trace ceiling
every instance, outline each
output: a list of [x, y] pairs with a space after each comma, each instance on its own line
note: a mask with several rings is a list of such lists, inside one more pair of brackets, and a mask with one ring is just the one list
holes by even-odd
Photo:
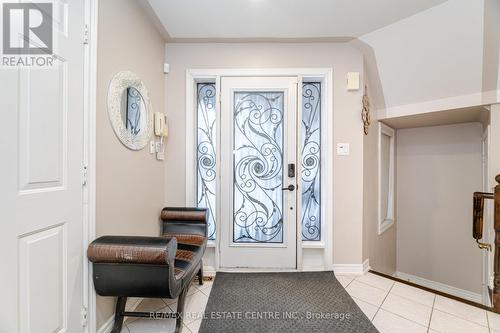
[[175, 40], [192, 39], [292, 39], [347, 39], [357, 37], [390, 24], [444, 2], [447, 0], [148, 0], [152, 8], [171, 39]]

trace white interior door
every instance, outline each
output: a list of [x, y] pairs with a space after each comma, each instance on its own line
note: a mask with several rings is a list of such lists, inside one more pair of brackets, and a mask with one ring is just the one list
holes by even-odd
[[297, 77], [223, 77], [221, 81], [221, 217], [220, 264], [221, 268], [243, 268], [275, 270], [296, 268], [296, 255], [297, 247], [296, 234], [297, 170], [289, 170], [291, 165], [296, 165], [297, 143]]
[[0, 133], [0, 199], [2, 215], [0, 238], [0, 251], [2, 259], [2, 268], [0, 288], [0, 332], [83, 332], [81, 313], [83, 304], [82, 183], [83, 141], [83, 63], [84, 57], [82, 36], [83, 32], [84, 1], [67, 2], [55, 0], [53, 4], [53, 39], [58, 47], [54, 50], [63, 61], [56, 61], [52, 69], [34, 68], [0, 69], [0, 109], [2, 113], [2, 129]]

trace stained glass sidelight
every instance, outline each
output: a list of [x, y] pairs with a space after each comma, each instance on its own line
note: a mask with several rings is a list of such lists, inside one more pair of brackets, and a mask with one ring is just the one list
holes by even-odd
[[302, 170], [301, 179], [302, 199], [302, 215], [301, 219], [302, 227], [302, 240], [307, 241], [321, 241], [321, 204], [320, 195], [321, 191], [320, 182], [320, 165], [321, 129], [321, 83], [317, 82], [308, 82], [303, 84], [302, 91], [302, 142]]
[[208, 234], [208, 240], [214, 240], [216, 232], [216, 185], [216, 109], [215, 96], [216, 94], [215, 83], [199, 83], [197, 86], [197, 173], [197, 206], [209, 209]]
[[283, 243], [283, 194], [281, 189], [283, 181], [283, 133], [284, 129], [283, 120], [284, 92], [234, 92], [234, 154], [233, 209], [233, 242], [238, 243]]

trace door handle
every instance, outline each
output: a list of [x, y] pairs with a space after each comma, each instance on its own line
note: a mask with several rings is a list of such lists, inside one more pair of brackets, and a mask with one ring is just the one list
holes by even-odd
[[295, 186], [293, 184], [289, 184], [291, 185], [287, 185], [289, 186], [281, 189], [283, 190], [293, 191], [295, 190]]

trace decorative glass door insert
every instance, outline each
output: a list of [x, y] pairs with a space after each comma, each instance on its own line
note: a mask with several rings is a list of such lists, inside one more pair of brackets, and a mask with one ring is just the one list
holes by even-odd
[[215, 83], [198, 83], [197, 88], [197, 146], [196, 150], [197, 154], [197, 206], [207, 208], [209, 212], [208, 227], [208, 240], [215, 240], [216, 230], [216, 206], [217, 202], [216, 197], [217, 186], [216, 171], [217, 164], [216, 143], [217, 136], [216, 117], [216, 100], [215, 102], [216, 90]]
[[302, 241], [321, 241], [321, 171], [320, 167], [321, 163], [320, 155], [321, 141], [321, 82], [304, 82], [302, 86], [302, 101], [301, 138], [301, 178], [302, 212], [301, 222], [302, 224]]
[[298, 176], [294, 167], [297, 159], [297, 77], [221, 77], [221, 90], [221, 154], [220, 177], [221, 185], [220, 204], [221, 208], [220, 229], [220, 266], [226, 268], [296, 269], [297, 225], [297, 187]]
[[233, 186], [233, 243], [283, 243], [283, 235], [283, 122], [284, 92], [252, 92], [234, 91], [233, 140], [234, 149], [233, 154], [234, 173]]

